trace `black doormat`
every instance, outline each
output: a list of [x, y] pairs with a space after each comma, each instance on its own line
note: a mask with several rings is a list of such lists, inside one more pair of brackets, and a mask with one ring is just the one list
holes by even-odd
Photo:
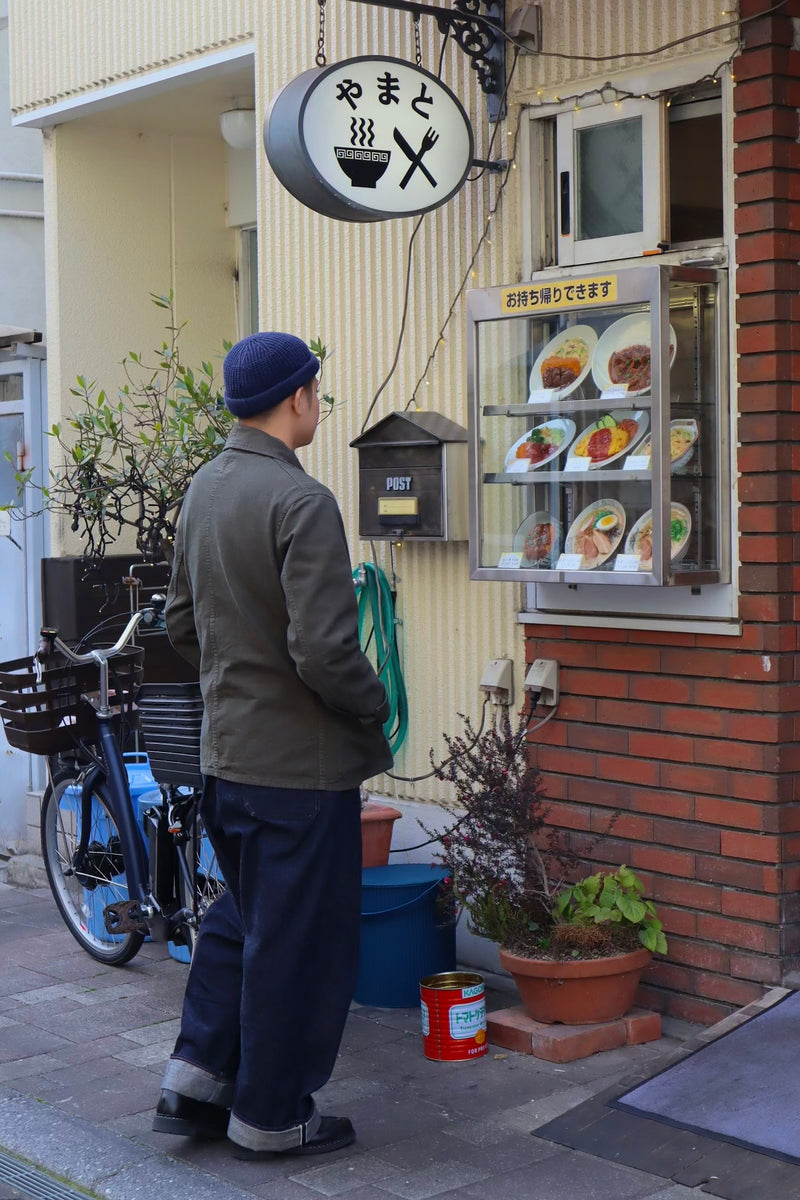
[[622, 1095], [615, 1103], [624, 1110], [793, 1163], [800, 1163], [800, 993], [793, 992], [779, 1002]]
[[[794, 993], [738, 1027], [667, 1066], [650, 1080], [618, 1085], [576, 1107], [533, 1132], [536, 1137], [655, 1175], [727, 1200], [800, 1200], [800, 1054], [800, 996]], [[634, 1106], [631, 1100], [661, 1107], [648, 1085], [677, 1079], [684, 1083], [689, 1065], [693, 1076], [669, 1113]], [[695, 1088], [706, 1095], [701, 1127]], [[739, 1122], [731, 1133], [724, 1115], [735, 1110]], [[751, 1125], [741, 1111], [751, 1113]], [[776, 1123], [774, 1132], [765, 1113]], [[744, 1074], [745, 1063], [751, 1064], [749, 1074]]]

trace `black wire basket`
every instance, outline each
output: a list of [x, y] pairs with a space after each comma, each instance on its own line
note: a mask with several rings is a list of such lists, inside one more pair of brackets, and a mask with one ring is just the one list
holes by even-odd
[[203, 712], [203, 704], [199, 683], [182, 682], [165, 684], [149, 683], [142, 686], [137, 699], [139, 730], [143, 738], [153, 777], [158, 783], [197, 788], [202, 787], [203, 779], [200, 767], [200, 742]]
[[[27, 657], [0, 663], [0, 717], [9, 746], [35, 754], [49, 756], [71, 749], [80, 740], [91, 739], [96, 729], [95, 712], [85, 697], [98, 695], [99, 669], [97, 664], [70, 664], [57, 654], [45, 661], [39, 679], [35, 657]], [[131, 711], [142, 681], [144, 650], [139, 646], [127, 646], [109, 661], [109, 702], [118, 712]]]

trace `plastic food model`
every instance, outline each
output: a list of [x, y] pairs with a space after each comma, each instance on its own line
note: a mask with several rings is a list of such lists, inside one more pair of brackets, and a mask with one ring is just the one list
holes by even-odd
[[520, 459], [528, 459], [532, 465], [539, 464], [552, 455], [563, 441], [564, 435], [560, 429], [552, 429], [546, 426], [539, 429], [532, 430], [527, 439], [517, 448], [515, 458]]
[[579, 359], [559, 356], [551, 356], [542, 363], [542, 381], [545, 388], [559, 388], [567, 386], [575, 380], [580, 373], [582, 366]]
[[556, 537], [556, 528], [551, 522], [542, 522], [531, 527], [526, 537], [523, 552], [523, 558], [529, 563], [538, 563], [546, 559], [550, 556]]
[[[653, 552], [653, 512], [649, 510], [633, 527], [626, 546], [626, 552], [640, 555], [640, 569], [651, 569]], [[670, 522], [670, 534], [671, 556], [673, 560], [687, 541], [691, 526], [690, 515], [683, 505], [673, 503], [671, 507]]]
[[574, 552], [582, 555], [587, 564], [594, 564], [597, 559], [603, 560], [612, 553], [619, 539], [620, 520], [616, 513], [601, 507], [591, 513], [588, 519], [573, 537]]
[[540, 370], [543, 387], [556, 389], [566, 387], [577, 379], [588, 362], [590, 350], [587, 344], [580, 336], [563, 339], [558, 345], [555, 352], [549, 356], [542, 362]]
[[[651, 380], [651, 347], [645, 344], [632, 344], [612, 353], [608, 361], [607, 370], [609, 378], [613, 384], [625, 384], [629, 392], [640, 392], [649, 388]], [[669, 351], [671, 358], [674, 347], [670, 344]]]
[[630, 417], [618, 422], [609, 413], [597, 420], [596, 428], [583, 436], [578, 442], [571, 453], [578, 457], [589, 457], [594, 463], [601, 462], [622, 452], [638, 432], [638, 423]]

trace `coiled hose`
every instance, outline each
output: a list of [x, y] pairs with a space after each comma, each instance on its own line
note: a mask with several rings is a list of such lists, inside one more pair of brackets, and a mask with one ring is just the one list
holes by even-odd
[[362, 650], [369, 655], [378, 674], [385, 686], [390, 706], [390, 714], [384, 725], [384, 731], [394, 754], [402, 745], [408, 733], [408, 701], [399, 656], [396, 633], [395, 599], [385, 574], [381, 568], [372, 562], [359, 563], [353, 572], [358, 608], [359, 637]]

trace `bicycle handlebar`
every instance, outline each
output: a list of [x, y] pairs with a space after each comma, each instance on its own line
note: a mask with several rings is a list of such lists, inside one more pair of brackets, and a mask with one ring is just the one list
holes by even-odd
[[102, 650], [92, 650], [84, 654], [76, 654], [58, 635], [56, 630], [48, 628], [41, 628], [39, 646], [34, 657], [40, 662], [47, 658], [53, 649], [57, 650], [70, 661], [76, 664], [103, 663], [114, 657], [129, 643], [137, 627], [143, 616], [143, 612], [137, 612], [132, 615], [119, 639], [112, 647]]

